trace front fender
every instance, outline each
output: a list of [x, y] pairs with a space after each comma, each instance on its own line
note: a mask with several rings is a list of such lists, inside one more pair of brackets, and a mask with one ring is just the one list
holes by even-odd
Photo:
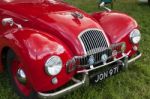
[[137, 23], [134, 19], [127, 15], [122, 13], [115, 12], [111, 11], [113, 12], [101, 12], [93, 13], [92, 16], [94, 17], [104, 30], [109, 39], [112, 44], [114, 43], [125, 42], [126, 42], [126, 46], [127, 46], [126, 52], [132, 51], [131, 52], [130, 56], [134, 54], [136, 52], [133, 50], [133, 46], [139, 46], [137, 45], [133, 45], [130, 40], [129, 36], [131, 31], [136, 28], [138, 28], [138, 24]]
[[[63, 85], [71, 79], [74, 74], [75, 73], [69, 73], [69, 75], [66, 71], [66, 61], [72, 58], [72, 54], [68, 47], [58, 39], [56, 37], [49, 35], [51, 34], [43, 33], [43, 32], [31, 29], [27, 29], [19, 30], [19, 31], [15, 29], [10, 31], [3, 36], [3, 42], [5, 42], [5, 46], [9, 46], [10, 48], [14, 50], [14, 51], [17, 55], [19, 59], [24, 65], [23, 69], [24, 69], [27, 76], [27, 78], [31, 84], [34, 90], [41, 92], [49, 91], [57, 88]], [[56, 55], [60, 56], [63, 62], [63, 68], [61, 72], [56, 76], [58, 79], [58, 84], [53, 85], [51, 81], [53, 77], [53, 76], [48, 76], [45, 72], [45, 67], [44, 65], [47, 59], [52, 55]]]
[[134, 19], [127, 15], [122, 13], [114, 12], [100, 12], [96, 13], [93, 13], [92, 15], [98, 22], [102, 27], [103, 28], [105, 32], [108, 36], [111, 42], [114, 43], [118, 42], [131, 32], [132, 30], [138, 27], [138, 25], [136, 21]]

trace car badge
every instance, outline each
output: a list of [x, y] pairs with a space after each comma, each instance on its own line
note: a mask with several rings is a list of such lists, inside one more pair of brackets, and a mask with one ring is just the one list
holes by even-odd
[[90, 56], [88, 61], [89, 65], [93, 65], [95, 63], [95, 59], [93, 55]]
[[83, 18], [83, 14], [80, 14], [82, 13], [75, 11], [77, 12], [72, 12], [71, 15], [76, 18], [82, 19]]
[[107, 54], [103, 54], [101, 57], [102, 62], [106, 63], [106, 62], [108, 59], [108, 55]]

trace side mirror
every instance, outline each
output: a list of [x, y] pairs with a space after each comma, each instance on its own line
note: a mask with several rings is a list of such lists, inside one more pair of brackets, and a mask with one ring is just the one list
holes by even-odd
[[111, 4], [111, 8], [113, 8], [113, 0], [100, 0], [99, 7], [101, 7], [107, 10], [107, 11], [111, 11], [111, 9], [110, 9], [104, 5], [107, 4]]
[[12, 18], [5, 18], [3, 19], [2, 20], [2, 25], [5, 26], [9, 25], [12, 26], [14, 25], [14, 22]]
[[13, 18], [5, 18], [3, 19], [2, 20], [2, 25], [5, 26], [11, 26], [15, 25], [16, 26], [20, 29], [24, 28], [22, 26], [22, 25], [14, 22]]

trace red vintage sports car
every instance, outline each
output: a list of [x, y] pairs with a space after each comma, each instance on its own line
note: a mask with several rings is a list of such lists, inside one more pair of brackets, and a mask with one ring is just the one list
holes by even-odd
[[1, 22], [0, 27], [0, 52], [1, 56], [0, 67], [1, 72], [5, 70], [8, 70], [12, 85], [18, 95], [25, 99], [49, 98], [50, 99], [58, 97], [74, 90], [84, 85], [88, 85], [88, 83], [97, 83], [109, 77], [118, 73], [123, 69], [128, 67], [128, 64], [140, 58], [141, 54], [138, 49], [138, 46], [141, 39], [141, 36], [137, 22], [132, 18], [125, 14], [113, 11], [108, 8], [104, 6], [104, 1], [99, 5], [107, 10], [106, 11], [89, 14], [64, 2], [61, 0], [0, 0], [0, 18]]

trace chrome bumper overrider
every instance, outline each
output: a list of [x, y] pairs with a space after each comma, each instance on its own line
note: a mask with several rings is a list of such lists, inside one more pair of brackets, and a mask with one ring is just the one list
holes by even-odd
[[82, 80], [78, 80], [74, 78], [72, 78], [72, 82], [73, 81], [76, 83], [72, 85], [59, 91], [52, 93], [44, 93], [38, 92], [38, 94], [39, 98], [44, 99], [55, 99], [65, 94], [68, 94], [70, 92], [74, 91], [74, 90], [79, 88], [81, 87], [89, 84], [89, 78], [88, 74], [89, 72], [103, 67], [109, 65], [122, 59], [125, 58], [124, 65], [126, 68], [128, 65], [128, 64], [133, 62], [141, 57], [143, 55], [140, 53], [138, 53], [137, 56], [129, 60], [128, 59], [128, 55], [125, 55], [120, 58], [113, 61], [100, 66], [94, 67], [90, 69], [86, 70], [79, 71], [76, 73], [80, 73], [84, 75], [83, 76]]

